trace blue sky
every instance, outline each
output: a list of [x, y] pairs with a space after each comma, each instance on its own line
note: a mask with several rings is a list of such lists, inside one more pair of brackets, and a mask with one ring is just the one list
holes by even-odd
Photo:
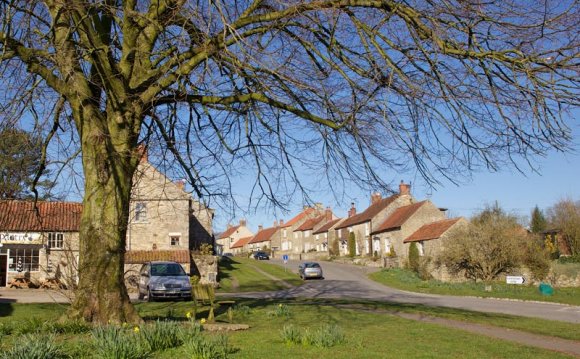
[[[447, 208], [449, 216], [462, 216], [469, 217], [495, 201], [508, 212], [523, 217], [528, 217], [536, 204], [544, 211], [563, 198], [580, 199], [580, 125], [573, 123], [577, 118], [573, 118], [571, 125], [573, 126], [575, 151], [566, 153], [553, 151], [543, 158], [535, 158], [536, 173], [528, 168], [522, 174], [514, 168], [506, 168], [502, 171], [494, 173], [486, 172], [473, 173], [471, 181], [465, 180], [463, 184], [458, 185], [448, 182], [434, 189], [430, 189], [419, 181], [415, 182], [412, 178], [403, 176], [392, 181], [397, 184], [401, 179], [412, 183], [412, 194], [417, 200], [429, 199], [437, 206]], [[301, 210], [302, 204], [297, 202], [290, 213], [278, 215], [264, 211], [245, 215], [249, 226], [254, 232], [261, 223], [266, 227], [272, 226], [274, 220], [282, 218], [287, 221]], [[337, 203], [330, 194], [321, 193], [318, 201], [331, 207], [337, 216], [344, 217], [350, 205], [350, 199], [345, 203]], [[352, 187], [348, 192], [355, 202], [359, 213], [368, 206], [371, 194]], [[217, 232], [222, 231], [230, 218], [222, 213], [216, 213], [214, 228]], [[233, 218], [231, 223], [237, 223], [239, 218]]]

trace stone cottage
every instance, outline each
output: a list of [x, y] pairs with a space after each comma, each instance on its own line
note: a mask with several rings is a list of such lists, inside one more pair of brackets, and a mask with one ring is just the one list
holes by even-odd
[[253, 237], [253, 232], [247, 227], [245, 218], [239, 221], [239, 225], [233, 226], [230, 224], [228, 224], [227, 228], [224, 232], [220, 234], [216, 240], [216, 247], [215, 245], [216, 254], [220, 255], [224, 253], [233, 253], [233, 246], [236, 242], [242, 238]]

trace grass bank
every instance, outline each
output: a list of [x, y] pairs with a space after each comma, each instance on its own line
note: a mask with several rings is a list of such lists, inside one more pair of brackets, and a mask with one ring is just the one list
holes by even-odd
[[489, 297], [552, 302], [574, 305], [580, 305], [580, 288], [576, 287], [570, 288], [555, 288], [553, 295], [547, 296], [540, 293], [537, 286], [531, 285], [509, 285], [503, 282], [497, 282], [491, 283], [491, 291], [485, 291], [485, 283], [477, 282], [451, 283], [434, 280], [422, 281], [414, 272], [404, 269], [391, 269], [380, 271], [372, 274], [368, 277], [380, 283], [395, 288], [415, 292], [446, 295], [461, 296]]
[[[361, 302], [304, 300], [300, 301], [238, 300], [233, 312], [233, 322], [250, 324], [250, 330], [225, 333], [228, 345], [234, 350], [226, 358], [346, 358], [463, 358], [467, 357], [490, 358], [568, 358], [561, 354], [476, 335], [434, 324], [416, 322], [391, 315], [389, 311], [405, 310], [420, 311], [422, 307]], [[34, 331], [44, 327], [41, 322], [51, 322], [66, 310], [66, 306], [51, 304], [5, 304], [12, 307], [9, 316], [0, 318], [0, 329], [10, 325]], [[187, 318], [187, 313], [192, 311], [192, 302], [137, 303], [137, 308], [142, 316], [149, 321], [168, 320], [187, 326], [194, 318]], [[74, 358], [96, 358], [94, 336], [88, 331], [73, 333], [54, 333], [53, 341], [62, 346], [62, 352]], [[186, 345], [178, 345], [171, 348], [155, 351], [150, 358], [193, 358]], [[12, 333], [5, 332], [0, 343], [0, 351], [8, 351], [24, 330], [20, 330]], [[217, 308], [217, 322], [228, 322], [229, 318], [224, 308]], [[196, 322], [207, 316], [209, 307], [198, 307]], [[554, 329], [580, 332], [579, 327], [562, 323], [561, 327]], [[201, 332], [204, 337], [215, 338], [216, 334]], [[456, 311], [455, 316], [467, 316], [466, 312]], [[136, 337], [133, 328], [127, 328], [128, 333]], [[30, 313], [34, 313], [34, 323], [30, 322]], [[428, 316], [440, 309], [432, 308]], [[335, 328], [331, 331], [320, 330], [328, 327]]]
[[[222, 258], [219, 263], [220, 285], [218, 292], [228, 292], [232, 293], [239, 292], [268, 291], [273, 291], [287, 289], [281, 282], [270, 277], [271, 276], [284, 281], [292, 285], [296, 286], [302, 283], [296, 272], [294, 272], [289, 269], [286, 270], [280, 266], [271, 264], [267, 261], [260, 261], [243, 257], [230, 257], [228, 258]], [[268, 273], [270, 276], [263, 274]]]

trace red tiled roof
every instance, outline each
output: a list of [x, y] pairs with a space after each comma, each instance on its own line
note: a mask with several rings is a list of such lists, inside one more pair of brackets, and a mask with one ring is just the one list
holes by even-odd
[[135, 264], [144, 263], [150, 261], [174, 261], [180, 263], [190, 263], [190, 254], [188, 250], [135, 250], [131, 251], [127, 251], [125, 254], [125, 264]]
[[377, 229], [372, 232], [372, 234], [379, 233], [399, 228], [427, 201], [423, 201], [409, 205], [400, 207], [395, 210]]
[[278, 229], [280, 227], [271, 227], [262, 230], [257, 233], [248, 243], [255, 243], [269, 241], [271, 240], [271, 238]]
[[301, 225], [295, 230], [297, 231], [302, 231], [311, 230], [319, 223], [326, 218], [326, 215], [320, 215], [322, 216], [315, 217], [307, 220]]
[[439, 238], [447, 231], [456, 223], [462, 218], [460, 217], [458, 218], [447, 219], [424, 225], [404, 240], [404, 243], [417, 241], [430, 240]]
[[254, 237], [248, 236], [250, 237], [245, 237], [240, 239], [230, 246], [230, 248], [241, 248], [245, 245], [249, 243], [249, 241]]
[[0, 230], [9, 231], [35, 231], [39, 232], [46, 231], [75, 232], [79, 232], [81, 213], [82, 215], [82, 204], [71, 202], [41, 202], [10, 200], [2, 200], [0, 203]]
[[298, 222], [315, 211], [315, 209], [311, 207], [308, 207], [300, 213], [291, 219], [287, 222], [281, 225], [282, 228], [290, 227]]
[[240, 225], [236, 226], [233, 226], [229, 228], [224, 232], [222, 233], [218, 239], [222, 239], [227, 238], [235, 232], [240, 226]]
[[317, 230], [313, 232], [313, 234], [317, 234], [326, 232], [336, 224], [343, 219], [341, 218], [333, 220], [332, 220], [328, 222], [321, 227]]
[[345, 228], [351, 226], [370, 221], [376, 215], [392, 203], [399, 197], [399, 194], [384, 198], [375, 203], [370, 205], [366, 210], [360, 213], [348, 218], [342, 223], [336, 228], [338, 229]]

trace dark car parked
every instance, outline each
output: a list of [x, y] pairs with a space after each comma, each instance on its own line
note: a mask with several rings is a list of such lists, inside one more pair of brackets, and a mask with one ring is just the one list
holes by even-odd
[[257, 260], [269, 260], [269, 257], [267, 253], [262, 251], [258, 251], [253, 254], [253, 258]]

